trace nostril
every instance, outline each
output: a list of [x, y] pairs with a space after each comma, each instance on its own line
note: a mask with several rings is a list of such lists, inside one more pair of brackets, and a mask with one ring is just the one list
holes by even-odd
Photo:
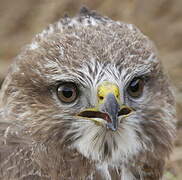
[[124, 107], [119, 111], [118, 116], [125, 115], [126, 115], [130, 114], [132, 110], [131, 109], [127, 107]]
[[103, 96], [99, 96], [99, 99], [102, 100], [105, 98]]

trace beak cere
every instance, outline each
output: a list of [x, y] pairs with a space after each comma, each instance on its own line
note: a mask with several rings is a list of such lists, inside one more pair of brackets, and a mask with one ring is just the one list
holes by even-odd
[[96, 122], [101, 122], [101, 121], [97, 119], [101, 119], [106, 122], [105, 123], [108, 129], [114, 131], [116, 131], [118, 127], [118, 117], [121, 116], [125, 116], [129, 114], [132, 111], [131, 108], [130, 108], [126, 106], [121, 106], [120, 99], [120, 95], [118, 86], [115, 84], [108, 82], [104, 81], [98, 88], [97, 96], [98, 100], [98, 104], [95, 108], [87, 109], [84, 111], [80, 112], [77, 116], [86, 117], [86, 118]]

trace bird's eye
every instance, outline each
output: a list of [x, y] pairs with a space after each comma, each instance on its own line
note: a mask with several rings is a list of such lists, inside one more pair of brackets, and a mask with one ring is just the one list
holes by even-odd
[[134, 98], [138, 98], [142, 95], [144, 86], [144, 80], [140, 78], [134, 78], [130, 83], [127, 89], [129, 95]]
[[73, 83], [66, 83], [59, 85], [57, 89], [57, 95], [60, 100], [65, 103], [71, 103], [75, 101], [78, 95], [78, 91], [77, 86]]

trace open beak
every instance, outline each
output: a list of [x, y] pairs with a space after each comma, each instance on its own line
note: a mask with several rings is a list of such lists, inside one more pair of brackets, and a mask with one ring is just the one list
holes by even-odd
[[97, 123], [98, 124], [106, 124], [107, 128], [113, 131], [116, 131], [118, 127], [118, 117], [122, 116], [126, 116], [130, 114], [132, 111], [132, 109], [126, 106], [122, 105], [120, 105], [119, 98], [119, 89], [117, 86], [117, 85], [109, 83], [105, 83], [99, 87], [98, 90], [98, 103], [97, 107], [89, 109], [87, 109], [77, 114], [77, 116], [83, 117], [93, 121]]

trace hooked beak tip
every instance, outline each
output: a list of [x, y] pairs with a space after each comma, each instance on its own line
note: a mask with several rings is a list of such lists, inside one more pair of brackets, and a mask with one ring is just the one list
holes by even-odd
[[114, 131], [116, 131], [118, 128], [114, 126], [113, 127], [113, 123], [107, 123], [107, 129]]

